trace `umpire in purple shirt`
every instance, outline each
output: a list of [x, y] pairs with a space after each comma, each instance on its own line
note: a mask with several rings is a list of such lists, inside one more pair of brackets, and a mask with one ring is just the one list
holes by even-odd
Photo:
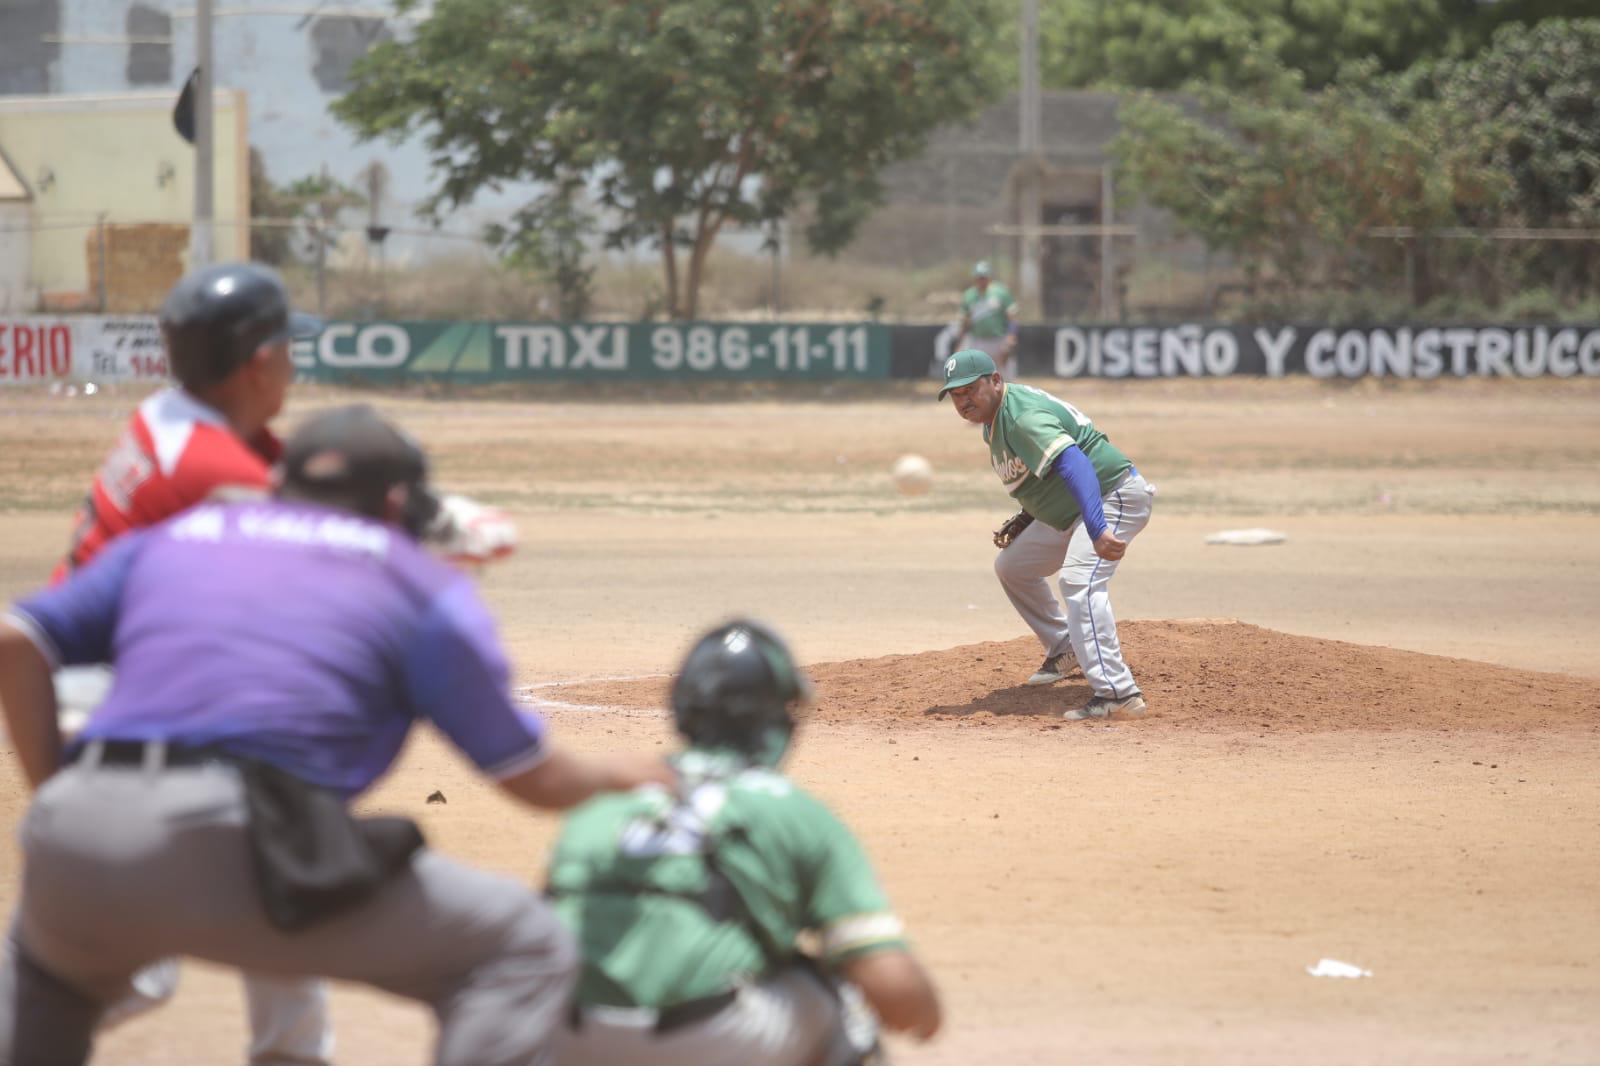
[[[584, 759], [551, 745], [541, 719], [509, 700], [507, 663], [472, 580], [421, 550], [414, 539], [434, 510], [421, 451], [369, 407], [350, 407], [315, 415], [289, 442], [275, 499], [202, 505], [164, 524], [125, 536], [67, 583], [17, 603], [0, 625], [0, 704], [23, 772], [37, 791], [20, 833], [24, 859], [20, 903], [0, 968], [0, 1065], [87, 1062], [98, 1012], [124, 994], [130, 975], [152, 960], [180, 953], [267, 974], [316, 975], [365, 983], [431, 1005], [440, 1023], [436, 1062], [477, 1066], [546, 1063], [548, 1036], [565, 1008], [577, 960], [571, 940], [543, 903], [520, 883], [463, 866], [423, 846], [414, 826], [400, 819], [354, 819], [346, 804], [389, 769], [414, 721], [425, 717], [507, 792], [536, 808], [565, 809], [600, 791], [673, 780], [665, 763], [642, 755]], [[59, 665], [114, 663], [115, 687], [70, 748], [62, 749], [50, 674]]]

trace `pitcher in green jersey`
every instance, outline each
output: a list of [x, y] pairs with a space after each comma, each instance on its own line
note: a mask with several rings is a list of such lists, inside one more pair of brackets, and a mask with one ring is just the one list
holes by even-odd
[[[1081, 410], [1043, 390], [1005, 380], [988, 353], [970, 348], [947, 359], [940, 399], [949, 394], [960, 417], [982, 427], [992, 466], [1008, 493], [1034, 520], [996, 556], [995, 571], [1009, 600], [1043, 645], [1047, 657], [1027, 684], [1046, 685], [1062, 679], [1070, 656], [1076, 659], [1091, 690], [1090, 701], [1063, 713], [1070, 720], [1141, 716], [1148, 707], [1122, 655], [1107, 587], [1131, 541], [1149, 522], [1155, 489]], [[1057, 575], [1063, 600], [1059, 602], [1048, 581]]]
[[[693, 647], [674, 684], [672, 700], [676, 724], [689, 746], [671, 760], [681, 777], [676, 792], [653, 787], [585, 804], [569, 815], [550, 862], [548, 891], [556, 911], [579, 940], [583, 961], [571, 1024], [558, 1041], [556, 1063], [709, 1066], [745, 1064], [849, 1064], [875, 1061], [877, 1024], [927, 1040], [940, 1028], [940, 1008], [932, 983], [907, 946], [901, 926], [855, 837], [825, 806], [777, 772], [794, 730], [793, 710], [810, 690], [781, 640], [756, 623], [740, 620], [713, 629]], [[807, 959], [796, 945], [801, 933], [814, 935], [819, 957]]]

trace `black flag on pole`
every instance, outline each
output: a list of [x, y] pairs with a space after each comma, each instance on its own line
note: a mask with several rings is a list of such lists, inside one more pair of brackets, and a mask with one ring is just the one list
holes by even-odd
[[173, 123], [178, 134], [192, 146], [195, 142], [196, 129], [195, 106], [195, 94], [200, 71], [197, 67], [188, 78], [179, 96], [173, 111]]

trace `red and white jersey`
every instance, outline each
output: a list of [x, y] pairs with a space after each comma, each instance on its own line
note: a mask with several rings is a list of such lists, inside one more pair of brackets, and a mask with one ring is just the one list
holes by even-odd
[[128, 531], [154, 525], [204, 500], [222, 487], [239, 487], [262, 490], [269, 488], [271, 465], [281, 456], [282, 443], [266, 428], [248, 442], [238, 437], [221, 413], [177, 387], [152, 394], [138, 406], [126, 430], [97, 473], [77, 523], [70, 552], [52, 576], [52, 582], [63, 580], [70, 572], [86, 564], [112, 540]]

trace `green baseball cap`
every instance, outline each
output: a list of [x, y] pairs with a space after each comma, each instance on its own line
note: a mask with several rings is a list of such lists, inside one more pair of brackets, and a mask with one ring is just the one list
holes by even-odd
[[975, 264], [973, 271], [973, 276], [987, 278], [992, 277], [992, 268], [988, 260], [982, 260]]
[[938, 395], [940, 401], [951, 389], [963, 387], [981, 378], [997, 373], [997, 368], [992, 358], [984, 351], [977, 349], [963, 349], [947, 359], [945, 365], [945, 382]]

